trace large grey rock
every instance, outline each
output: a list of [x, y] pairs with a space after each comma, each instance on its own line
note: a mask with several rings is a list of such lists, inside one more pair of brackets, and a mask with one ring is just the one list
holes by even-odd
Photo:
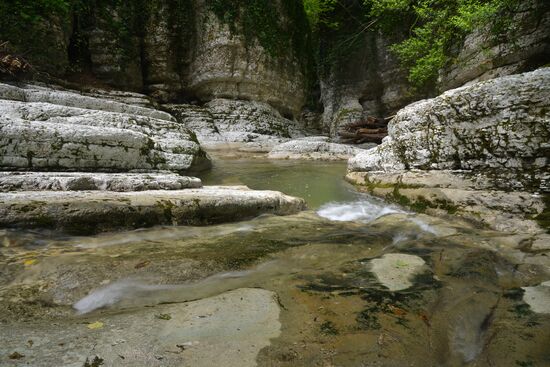
[[[241, 24], [231, 25], [224, 24], [208, 9], [208, 2], [201, 0], [197, 1], [196, 24], [196, 41], [192, 60], [189, 65], [188, 88], [203, 100], [219, 98], [231, 98], [266, 102], [283, 112], [298, 117], [305, 100], [305, 89], [306, 78], [303, 74], [300, 63], [306, 60], [299, 60], [293, 49], [289, 48], [274, 58], [263, 48], [255, 38], [247, 39], [239, 30]], [[295, 28], [301, 14], [286, 14], [284, 5], [277, 0], [275, 8], [279, 10], [278, 22], [291, 31], [302, 31]], [[277, 30], [273, 29], [273, 37], [277, 37]], [[253, 6], [248, 3], [242, 6]]]
[[[533, 72], [499, 78], [448, 91], [437, 98], [416, 102], [399, 111], [389, 126], [389, 134], [379, 147], [360, 153], [349, 161], [349, 171], [398, 171], [407, 169], [438, 170], [471, 170], [486, 172], [487, 177], [494, 177], [493, 184], [498, 187], [519, 189], [536, 190], [548, 187], [550, 139], [550, 68], [543, 68]], [[507, 180], [498, 180], [505, 176]]]
[[137, 228], [163, 224], [178, 224], [199, 225], [242, 220], [264, 214], [284, 215], [297, 213], [305, 208], [304, 200], [273, 191], [257, 191], [242, 187], [221, 187], [212, 186], [195, 189], [129, 192], [89, 191], [31, 191], [0, 193], [0, 227], [54, 228], [74, 232], [96, 232], [124, 228]]
[[42, 191], [46, 190], [59, 191], [69, 191], [92, 190], [115, 191], [119, 192], [153, 190], [179, 190], [189, 188], [198, 188], [202, 186], [201, 180], [194, 177], [186, 177], [167, 172], [151, 173], [125, 173], [121, 174], [113, 173], [93, 173], [51, 172], [0, 172], [0, 192], [17, 191]]
[[268, 158], [273, 159], [296, 159], [319, 160], [326, 160], [330, 161], [337, 160], [347, 160], [362, 151], [362, 149], [343, 144], [333, 143], [328, 141], [324, 141], [324, 137], [317, 137], [321, 139], [314, 139], [315, 137], [300, 139], [289, 141], [276, 146], [272, 149], [268, 155]]
[[200, 143], [208, 147], [214, 147], [231, 143], [262, 143], [270, 145], [274, 145], [295, 137], [303, 136], [303, 132], [295, 121], [284, 118], [277, 110], [266, 103], [260, 102], [223, 99], [215, 99], [202, 106], [186, 104], [172, 104], [164, 106], [169, 110], [187, 127], [195, 133]]
[[208, 162], [198, 143], [194, 141], [188, 130], [167, 113], [153, 109], [124, 103], [107, 99], [81, 95], [75, 92], [57, 90], [38, 87], [28, 87], [20, 88], [8, 85], [0, 85], [0, 109], [1, 113], [0, 128], [0, 167], [6, 169], [110, 171], [153, 170], [163, 169], [177, 171], [184, 171], [196, 166], [207, 164]]

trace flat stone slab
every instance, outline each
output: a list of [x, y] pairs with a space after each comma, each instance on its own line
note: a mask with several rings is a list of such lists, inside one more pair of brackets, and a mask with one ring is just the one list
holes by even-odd
[[[410, 207], [415, 210], [438, 216], [448, 213], [459, 216], [476, 223], [481, 223], [496, 230], [511, 232], [539, 233], [543, 231], [533, 218], [543, 212], [545, 206], [542, 196], [523, 191], [506, 191], [492, 188], [489, 179], [482, 174], [463, 170], [432, 170], [426, 171], [413, 170], [409, 171], [392, 171], [348, 172], [345, 179], [357, 186], [359, 190]], [[537, 243], [534, 247], [540, 247], [541, 243]]]
[[364, 150], [345, 144], [332, 143], [328, 141], [326, 137], [307, 137], [309, 138], [298, 139], [289, 141], [276, 146], [269, 153], [268, 158], [273, 159], [294, 159], [317, 160], [326, 160], [330, 161], [337, 160], [348, 160]]
[[202, 225], [248, 219], [263, 214], [287, 215], [296, 213], [306, 208], [304, 199], [292, 197], [276, 191], [255, 191], [243, 186], [228, 187], [208, 186], [203, 188], [179, 190], [162, 190], [131, 192], [85, 191], [31, 191], [0, 193], [0, 227], [35, 228], [47, 228], [63, 230], [73, 233], [91, 233], [126, 228], [138, 228], [156, 225]]
[[96, 190], [124, 192], [133, 191], [156, 190], [178, 190], [190, 188], [199, 188], [203, 185], [199, 178], [193, 177], [182, 176], [168, 172], [150, 173], [107, 173], [65, 172], [0, 172], [0, 192], [15, 191], [40, 191], [44, 190], [61, 191]]
[[[0, 332], [0, 366], [61, 366], [82, 367], [87, 359], [90, 366], [94, 359], [103, 361], [103, 366], [239, 366], [256, 366], [256, 358], [261, 349], [269, 345], [271, 339], [280, 336], [279, 307], [275, 293], [266, 290], [243, 288], [193, 302], [165, 305], [112, 314], [96, 314], [85, 317], [74, 317], [52, 323], [48, 321], [38, 321], [31, 324], [9, 325]], [[15, 352], [22, 356], [18, 359], [8, 359]]]
[[525, 292], [523, 296], [524, 301], [530, 306], [533, 311], [537, 313], [541, 313], [550, 314], [550, 281], [546, 281], [537, 286], [531, 287], [522, 287]]
[[376, 276], [379, 281], [391, 291], [398, 291], [406, 289], [413, 285], [412, 281], [414, 276], [422, 272], [425, 262], [422, 258], [414, 255], [395, 253], [383, 255], [381, 258], [374, 259], [369, 262], [369, 268]]

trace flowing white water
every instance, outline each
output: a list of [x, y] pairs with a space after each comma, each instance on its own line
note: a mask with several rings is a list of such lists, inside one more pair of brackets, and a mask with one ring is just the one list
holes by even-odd
[[113, 283], [103, 288], [94, 291], [74, 304], [73, 307], [77, 310], [79, 314], [85, 314], [97, 309], [114, 305], [126, 298], [138, 297], [147, 293], [155, 291], [173, 289], [178, 286], [170, 285], [150, 285], [131, 279], [125, 279]]
[[377, 203], [376, 201], [372, 200], [361, 199], [353, 202], [334, 202], [328, 203], [320, 207], [317, 211], [318, 215], [324, 218], [335, 221], [352, 221], [369, 222], [387, 214], [402, 213], [406, 213], [406, 212], [394, 206], [388, 205], [384, 203]]
[[154, 304], [161, 303], [165, 301], [185, 301], [202, 298], [243, 286], [247, 277], [259, 270], [265, 270], [269, 271], [273, 266], [269, 261], [252, 270], [242, 271], [233, 271], [218, 273], [204, 279], [195, 282], [184, 284], [160, 285], [148, 284], [144, 281], [133, 279], [122, 279], [106, 286], [95, 290], [74, 304], [73, 308], [80, 314], [88, 313], [98, 309], [114, 306], [133, 306], [141, 304]]

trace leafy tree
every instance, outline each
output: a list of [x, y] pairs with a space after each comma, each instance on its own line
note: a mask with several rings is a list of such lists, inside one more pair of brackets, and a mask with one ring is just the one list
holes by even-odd
[[454, 43], [469, 32], [478, 27], [488, 26], [500, 17], [504, 17], [507, 12], [519, 4], [519, 0], [363, 0], [369, 10], [370, 16], [380, 20], [379, 25], [386, 28], [401, 17], [413, 17], [414, 21], [408, 37], [402, 42], [392, 46], [391, 50], [396, 53], [403, 65], [408, 68], [410, 81], [413, 85], [422, 86], [434, 81], [437, 76], [439, 70], [449, 62], [449, 50]]

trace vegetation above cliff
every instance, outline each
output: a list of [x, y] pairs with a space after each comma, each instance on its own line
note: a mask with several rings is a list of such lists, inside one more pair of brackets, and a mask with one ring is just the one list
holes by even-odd
[[514, 11], [522, 2], [518, 0], [304, 0], [304, 5], [312, 23], [326, 36], [332, 40], [322, 55], [323, 61], [331, 63], [336, 59], [349, 56], [354, 47], [360, 46], [366, 32], [373, 30], [383, 32], [394, 41], [390, 48], [397, 56], [408, 73], [409, 80], [415, 87], [422, 87], [434, 82], [440, 70], [452, 60], [452, 49], [466, 34], [479, 27], [492, 27], [494, 36], [504, 34], [512, 28], [511, 20]]
[[374, 0], [365, 0], [370, 16], [378, 21], [380, 27], [387, 32], [398, 26], [400, 19], [410, 17], [414, 18], [414, 22], [411, 27], [408, 36], [404, 41], [394, 44], [391, 48], [397, 55], [409, 72], [409, 81], [419, 87], [436, 80], [439, 71], [450, 61], [450, 50], [457, 41], [476, 28], [488, 26], [492, 26], [494, 35], [499, 34], [509, 26], [512, 10], [521, 4], [519, 0]]
[[[453, 62], [453, 51], [466, 34], [479, 27], [492, 27], [494, 36], [506, 36], [515, 26], [512, 21], [514, 12], [523, 3], [519, 0], [279, 0], [275, 1], [253, 0], [205, 0], [204, 4], [233, 31], [243, 35], [247, 46], [258, 42], [274, 62], [297, 61], [312, 86], [316, 83], [314, 55], [319, 69], [323, 72], [336, 65], [338, 60], [348, 61], [354, 57], [354, 50], [362, 46], [369, 31], [372, 36], [381, 31], [390, 42], [389, 48], [398, 57], [412, 84], [418, 88], [433, 85], [440, 71]], [[185, 57], [193, 40], [195, 0], [189, 0], [1, 0], [0, 5], [0, 41], [9, 41], [21, 55], [29, 55], [29, 59], [46, 71], [59, 75], [59, 70], [79, 69], [84, 60], [91, 58], [87, 38], [92, 30], [100, 29], [109, 34], [108, 41], [113, 42], [121, 69], [142, 57], [142, 45], [148, 22], [153, 24], [167, 17], [171, 48], [179, 71], [183, 70]], [[547, 5], [548, 1], [534, 0]]]

